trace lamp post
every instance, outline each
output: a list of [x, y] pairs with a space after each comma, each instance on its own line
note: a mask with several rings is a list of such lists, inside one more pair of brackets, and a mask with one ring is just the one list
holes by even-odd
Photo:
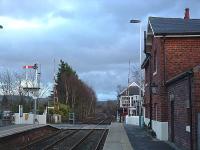
[[[142, 86], [142, 72], [140, 68], [140, 82], [139, 80], [140, 86], [138, 87], [140, 87], [139, 91], [140, 99], [140, 103], [139, 106], [140, 104], [139, 109], [139, 126], [142, 127], [141, 113], [142, 101], [142, 92], [141, 94]], [[140, 57], [140, 67], [142, 63], [142, 55], [141, 51], [142, 47], [141, 48], [142, 41], [141, 36], [142, 38], [141, 32], [142, 34], [142, 29], [141, 20], [132, 19], [131, 21], [130, 19], [130, 23], [139, 24], [140, 27], [139, 28], [140, 32], [139, 30], [140, 34], [140, 55], [139, 53]]]

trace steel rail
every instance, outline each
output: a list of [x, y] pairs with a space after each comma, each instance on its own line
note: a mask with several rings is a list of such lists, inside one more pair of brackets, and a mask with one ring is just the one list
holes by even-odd
[[94, 129], [90, 130], [92, 131], [88, 131], [90, 132], [88, 133], [80, 140], [74, 145], [68, 150], [73, 150], [78, 146], [85, 140], [86, 140], [88, 136], [92, 134], [94, 131]]
[[91, 131], [80, 140], [74, 145], [68, 150], [73, 150], [86, 140], [88, 136], [94, 132], [97, 126], [98, 126], [107, 120], [106, 118], [105, 120], [103, 120], [96, 125], [92, 130], [91, 128]]
[[29, 148], [29, 147], [34, 145], [38, 143], [49, 139], [50, 138], [55, 136], [61, 133], [62, 131], [62, 129], [58, 131], [57, 132], [44, 137], [45, 138], [39, 139], [38, 139], [30, 143], [19, 148], [21, 150], [23, 150]]
[[48, 150], [49, 149], [58, 143], [64, 140], [64, 139], [69, 137], [73, 135], [82, 129], [78, 129], [78, 130], [73, 131], [70, 133], [66, 135], [52, 143], [48, 145], [44, 148], [42, 149], [44, 150]]
[[[44, 148], [41, 150], [47, 150], [51, 148], [59, 143], [60, 143], [67, 138], [68, 138], [76, 133], [77, 133], [82, 129], [77, 129], [79, 130], [76, 130], [66, 135], [52, 143], [48, 145]], [[69, 149], [72, 150], [76, 148], [78, 146], [84, 141], [85, 141], [85, 138], [86, 140], [88, 136], [94, 132], [97, 126], [98, 126], [107, 120], [108, 119], [105, 119], [101, 121], [92, 129], [91, 128], [91, 132], [90, 130], [83, 138], [80, 139], [82, 140], [80, 140]]]
[[95, 148], [95, 150], [98, 150], [103, 139], [108, 129], [104, 129], [103, 133], [102, 133], [100, 138]]

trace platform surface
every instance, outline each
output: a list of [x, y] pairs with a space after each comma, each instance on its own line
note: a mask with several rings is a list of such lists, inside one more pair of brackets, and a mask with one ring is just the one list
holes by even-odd
[[131, 145], [128, 137], [124, 128], [124, 127], [123, 123], [111, 123], [110, 128], [109, 126], [109, 131], [105, 142], [103, 150], [133, 150], [132, 146]]
[[35, 125], [31, 124], [33, 125], [13, 125], [2, 127], [0, 127], [0, 138], [4, 137], [18, 133], [19, 133], [29, 130], [36, 128], [42, 127], [47, 125], [43, 125], [33, 124]]
[[75, 125], [71, 124], [51, 124], [50, 126], [60, 129], [95, 129], [93, 128], [98, 129], [105, 129], [106, 128], [107, 130], [110, 125], [101, 125], [87, 124], [73, 124]]
[[139, 126], [133, 125], [124, 125], [125, 129], [131, 143], [134, 150], [180, 150], [177, 148], [173, 147], [165, 142], [152, 137], [147, 132], [144, 128], [140, 128]]

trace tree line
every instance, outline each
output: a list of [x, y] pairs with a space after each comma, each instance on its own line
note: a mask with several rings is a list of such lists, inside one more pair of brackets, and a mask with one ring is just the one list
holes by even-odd
[[57, 95], [59, 103], [66, 105], [69, 109], [70, 112], [74, 112], [77, 119], [81, 120], [89, 116], [91, 116], [95, 114], [95, 108], [96, 102], [97, 100], [96, 95], [93, 89], [78, 77], [77, 73], [74, 71], [70, 65], [62, 60], [60, 60], [60, 62], [57, 75], [56, 84]]
[[[55, 86], [57, 93], [59, 109], [56, 107], [54, 107], [54, 110], [50, 110], [50, 113], [55, 113], [61, 115], [67, 119], [69, 112], [74, 112], [77, 119], [81, 120], [87, 117], [95, 114], [95, 108], [97, 99], [94, 91], [92, 88], [79, 78], [77, 74], [72, 68], [69, 64], [61, 60], [59, 65], [58, 70], [56, 77], [56, 84]], [[33, 108], [33, 100], [28, 93], [24, 91], [21, 85], [26, 75], [22, 72], [17, 73], [9, 70], [5, 70], [0, 72], [0, 95], [4, 95], [2, 99], [0, 110], [9, 110], [13, 112], [18, 112], [18, 105], [23, 105], [24, 112], [31, 112]], [[50, 87], [46, 86], [42, 86], [39, 92], [38, 104], [37, 109], [38, 107], [38, 112], [43, 112], [47, 105], [51, 105], [47, 101], [47, 99], [39, 99], [45, 94], [49, 91]], [[48, 99], [54, 99], [54, 92]]]

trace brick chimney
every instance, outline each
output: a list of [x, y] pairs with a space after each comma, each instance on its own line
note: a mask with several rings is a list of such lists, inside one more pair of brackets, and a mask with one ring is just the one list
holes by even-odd
[[189, 10], [189, 8], [186, 8], [185, 10], [185, 14], [184, 19], [186, 20], [190, 19]]

